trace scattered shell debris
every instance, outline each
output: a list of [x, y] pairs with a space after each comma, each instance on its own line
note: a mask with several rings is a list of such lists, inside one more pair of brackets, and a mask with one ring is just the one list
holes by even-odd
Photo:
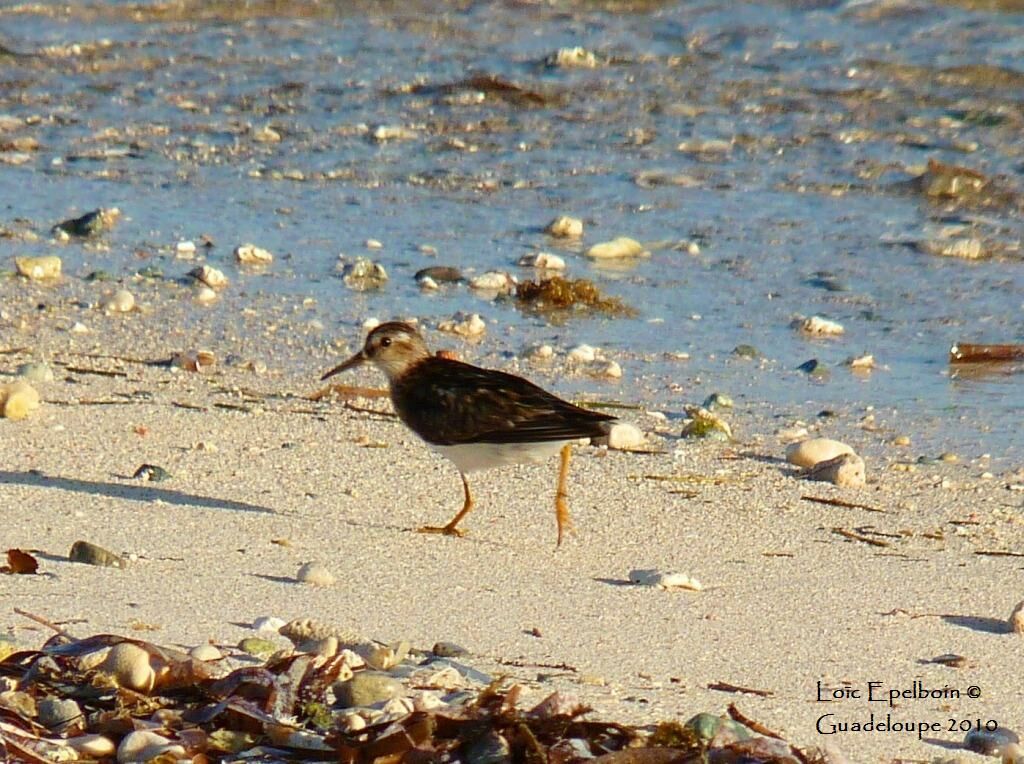
[[249, 265], [268, 265], [272, 263], [274, 258], [273, 254], [267, 250], [250, 243], [246, 243], [236, 247], [233, 252], [238, 263]]
[[790, 444], [785, 451], [786, 461], [798, 467], [805, 468], [811, 468], [818, 464], [835, 458], [844, 454], [851, 454], [855, 453], [853, 448], [846, 444], [839, 441], [827, 438], [813, 438]]
[[703, 587], [700, 581], [686, 573], [674, 572], [668, 572], [657, 569], [634, 569], [629, 572], [628, 579], [631, 584], [658, 588], [664, 590], [675, 590], [702, 591]]
[[549, 222], [545, 228], [545, 232], [556, 238], [578, 238], [583, 235], [584, 225], [581, 219], [565, 215], [560, 215]]
[[466, 338], [479, 338], [486, 332], [486, 324], [478, 313], [467, 314], [459, 311], [451, 318], [440, 322], [436, 328], [440, 331]]
[[50, 255], [37, 257], [15, 257], [16, 272], [25, 278], [34, 281], [44, 281], [55, 280], [61, 276], [62, 261], [59, 256]]
[[598, 260], [628, 258], [648, 257], [652, 254], [639, 242], [629, 237], [621, 236], [612, 240], [595, 244], [585, 251], [585, 255], [590, 258]]
[[[575, 761], [601, 757], [616, 761], [700, 760], [743, 761], [759, 764], [825, 760], [816, 749], [799, 751], [730, 707], [730, 718], [701, 712], [685, 722], [664, 722], [653, 729], [585, 718], [592, 712], [574, 697], [556, 691], [521, 709], [525, 686], [495, 678], [463, 662], [464, 649], [420, 651], [401, 641], [389, 646], [348, 633], [333, 633], [307, 618], [281, 627], [296, 648], [284, 648], [275, 640], [249, 636], [226, 656], [210, 644], [188, 652], [110, 633], [78, 639], [66, 632], [53, 636], [38, 650], [18, 651], [0, 659], [5, 680], [22, 702], [5, 704], [2, 738], [8, 751], [32, 751], [33, 762], [115, 757], [120, 764], [143, 761], [206, 761], [214, 751], [236, 760], [326, 760], [351, 761], [416, 760], [510, 761], [513, 750], [532, 750], [540, 761]], [[631, 571], [630, 583], [661, 588], [700, 591], [700, 583], [686, 574], [652, 571]], [[303, 651], [296, 646], [311, 639], [337, 642], [338, 649], [329, 653]], [[367, 660], [346, 644], [382, 660]], [[187, 714], [188, 724], [176, 723]]]

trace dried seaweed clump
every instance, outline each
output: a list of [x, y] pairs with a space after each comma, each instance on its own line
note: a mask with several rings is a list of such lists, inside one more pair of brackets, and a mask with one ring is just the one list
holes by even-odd
[[613, 317], [634, 317], [638, 312], [618, 298], [605, 296], [591, 281], [584, 279], [568, 279], [558, 276], [535, 281], [523, 281], [516, 285], [515, 297], [519, 304], [539, 312], [581, 311], [602, 313]]

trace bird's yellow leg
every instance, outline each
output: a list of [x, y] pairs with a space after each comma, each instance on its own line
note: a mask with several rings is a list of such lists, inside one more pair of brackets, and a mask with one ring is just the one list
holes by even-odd
[[464, 504], [462, 508], [451, 521], [444, 526], [424, 526], [419, 528], [417, 532], [424, 533], [428, 533], [450, 535], [461, 537], [465, 532], [460, 530], [456, 527], [461, 520], [470, 512], [474, 505], [467, 479], [461, 472], [460, 475], [464, 489]]
[[561, 450], [560, 455], [560, 466], [555, 501], [555, 507], [557, 527], [557, 546], [561, 545], [565, 532], [572, 532], [573, 527], [567, 502], [567, 493], [566, 484], [568, 476], [571, 452], [571, 444], [565, 444]]

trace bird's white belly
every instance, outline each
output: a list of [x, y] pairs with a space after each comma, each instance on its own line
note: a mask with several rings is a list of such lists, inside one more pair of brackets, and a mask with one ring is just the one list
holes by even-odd
[[466, 473], [505, 465], [541, 462], [557, 454], [565, 444], [578, 441], [568, 440], [536, 443], [504, 443], [500, 444], [482, 443], [451, 445], [429, 445], [436, 451], [453, 462], [461, 472]]

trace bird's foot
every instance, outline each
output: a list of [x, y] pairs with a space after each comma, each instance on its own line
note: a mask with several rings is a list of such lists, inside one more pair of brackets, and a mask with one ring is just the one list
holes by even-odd
[[560, 491], [556, 496], [556, 506], [557, 538], [556, 547], [560, 547], [564, 536], [568, 534], [574, 533], [574, 527], [569, 512], [568, 506], [564, 495]]
[[439, 534], [458, 537], [464, 537], [466, 532], [457, 528], [452, 525], [447, 525], [445, 526], [422, 526], [417, 529], [417, 533], [432, 534]]

